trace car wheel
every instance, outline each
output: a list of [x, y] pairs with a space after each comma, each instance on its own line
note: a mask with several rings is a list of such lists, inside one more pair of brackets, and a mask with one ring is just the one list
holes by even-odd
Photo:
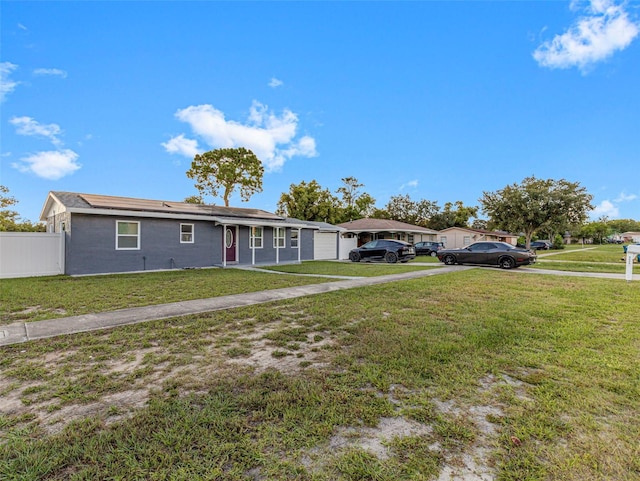
[[447, 265], [455, 265], [456, 261], [454, 256], [452, 255], [447, 255], [441, 260]]
[[357, 252], [351, 252], [349, 255], [349, 257], [350, 261], [355, 262], [359, 262], [361, 257], [359, 253]]
[[515, 267], [515, 262], [513, 258], [509, 257], [504, 257], [499, 260], [499, 264], [500, 268], [505, 269], [510, 269]]
[[385, 258], [386, 262], [391, 263], [396, 263], [398, 260], [398, 255], [392, 252], [387, 252], [385, 256]]
[[437, 256], [437, 252], [435, 251], [431, 251], [429, 255], [432, 257], [436, 257]]

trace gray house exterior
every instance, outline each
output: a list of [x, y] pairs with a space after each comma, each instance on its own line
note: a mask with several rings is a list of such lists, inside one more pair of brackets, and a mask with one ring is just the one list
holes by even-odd
[[49, 192], [39, 220], [47, 222], [47, 231], [53, 233], [65, 232], [65, 274], [72, 275], [191, 268], [261, 265], [297, 262], [314, 259], [314, 232], [318, 227], [301, 221], [284, 218], [264, 210], [191, 204], [180, 202], [164, 201], [64, 192]]

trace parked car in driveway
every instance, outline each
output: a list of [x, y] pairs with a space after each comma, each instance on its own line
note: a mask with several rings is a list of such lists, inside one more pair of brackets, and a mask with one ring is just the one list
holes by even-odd
[[437, 255], [437, 251], [444, 248], [444, 244], [440, 242], [426, 241], [422, 241], [424, 242], [419, 242], [415, 244], [416, 255], [426, 255], [435, 256]]
[[376, 260], [385, 261], [389, 263], [406, 262], [416, 257], [415, 248], [410, 244], [404, 241], [387, 239], [377, 239], [369, 242], [356, 249], [352, 249], [349, 254], [349, 258], [352, 262], [367, 261], [372, 261]]
[[443, 249], [437, 252], [437, 256], [440, 261], [448, 265], [463, 264], [494, 265], [506, 269], [514, 268], [535, 263], [537, 258], [535, 251], [520, 248], [504, 242], [493, 242], [484, 241], [471, 244], [463, 248], [453, 249]]

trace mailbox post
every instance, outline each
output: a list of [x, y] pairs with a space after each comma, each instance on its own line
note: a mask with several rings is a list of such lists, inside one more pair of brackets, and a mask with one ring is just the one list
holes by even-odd
[[633, 276], [632, 277], [633, 271], [633, 260], [637, 255], [640, 260], [640, 245], [632, 245], [627, 245], [626, 260], [626, 265], [625, 278], [627, 281], [631, 281]]

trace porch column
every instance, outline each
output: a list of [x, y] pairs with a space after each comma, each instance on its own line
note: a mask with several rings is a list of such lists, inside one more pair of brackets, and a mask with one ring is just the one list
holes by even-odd
[[302, 250], [301, 241], [301, 230], [302, 229], [298, 228], [298, 263], [302, 262], [301, 261], [301, 248]]
[[[255, 234], [256, 226], [251, 226], [250, 229], [250, 238], [252, 257], [252, 265], [255, 265]], [[264, 229], [263, 231], [263, 238], [264, 236]]]
[[226, 247], [226, 238], [227, 226], [226, 224], [222, 224], [223, 229], [222, 230], [222, 237], [223, 257], [223, 267], [226, 267], [227, 264], [226, 259], [227, 248]]

